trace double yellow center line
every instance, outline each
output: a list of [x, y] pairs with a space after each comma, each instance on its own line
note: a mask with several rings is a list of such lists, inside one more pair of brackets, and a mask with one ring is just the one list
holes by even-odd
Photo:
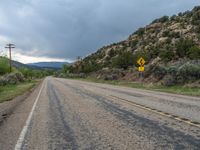
[[200, 128], [200, 124], [199, 122], [195, 122], [190, 120], [186, 118], [184, 118], [174, 115], [168, 113], [155, 109], [151, 108], [141, 104], [136, 103], [132, 101], [118, 97], [117, 96], [109, 95], [109, 98], [111, 98], [115, 100], [119, 100], [131, 105], [132, 105], [145, 110], [150, 111], [157, 114], [170, 118], [174, 119], [178, 121], [186, 123], [186, 124]]

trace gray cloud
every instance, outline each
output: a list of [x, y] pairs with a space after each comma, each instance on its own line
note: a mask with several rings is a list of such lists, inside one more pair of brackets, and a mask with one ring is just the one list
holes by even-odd
[[20, 48], [19, 52], [25, 54], [35, 56], [43, 56], [59, 58], [73, 59], [79, 56], [84, 56], [94, 51], [104, 45], [124, 39], [139, 27], [149, 23], [156, 18], [165, 15], [172, 15], [182, 11], [188, 10], [199, 4], [200, 0], [167, 0], [163, 1], [159, 0], [96, 0], [24, 0], [2, 0], [0, 6], [0, 35], [9, 39]]

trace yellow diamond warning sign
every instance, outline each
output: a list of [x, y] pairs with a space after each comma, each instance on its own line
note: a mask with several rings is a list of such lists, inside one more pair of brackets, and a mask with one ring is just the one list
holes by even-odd
[[137, 63], [141, 66], [144, 66], [145, 62], [145, 60], [141, 57], [142, 58], [138, 59]]

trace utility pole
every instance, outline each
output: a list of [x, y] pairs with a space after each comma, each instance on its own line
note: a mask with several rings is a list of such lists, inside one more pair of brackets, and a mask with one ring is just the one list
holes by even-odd
[[5, 48], [8, 48], [9, 50], [9, 55], [10, 59], [9, 57], [10, 61], [9, 60], [10, 63], [10, 73], [12, 70], [12, 60], [11, 49], [16, 47], [15, 46], [14, 44], [9, 44], [11, 43], [7, 44]]

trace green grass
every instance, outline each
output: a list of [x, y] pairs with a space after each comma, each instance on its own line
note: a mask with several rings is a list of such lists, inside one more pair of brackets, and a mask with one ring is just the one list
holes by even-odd
[[9, 60], [7, 58], [3, 57], [0, 56], [0, 75], [3, 75], [10, 72]]
[[0, 103], [1, 103], [5, 101], [11, 100], [12, 99], [19, 95], [20, 95], [29, 90], [39, 82], [37, 81], [31, 81], [33, 82], [29, 82], [21, 83], [16, 85], [12, 85], [0, 86]]
[[162, 86], [154, 87], [153, 90], [164, 92], [173, 93], [185, 95], [196, 96], [200, 96], [200, 88], [196, 87], [191, 87], [193, 88], [189, 87], [186, 87], [178, 85], [174, 86], [166, 87]]
[[77, 79], [79, 80], [92, 82], [99, 83], [111, 84], [112, 85], [122, 86], [134, 88], [144, 89], [148, 90], [157, 91], [165, 92], [179, 94], [193, 96], [200, 96], [200, 88], [196, 87], [185, 87], [180, 85], [172, 86], [168, 86], [170, 87], [165, 86], [149, 84], [134, 82], [114, 80], [116, 81], [107, 81], [93, 78], [89, 77], [88, 78], [82, 79]]

